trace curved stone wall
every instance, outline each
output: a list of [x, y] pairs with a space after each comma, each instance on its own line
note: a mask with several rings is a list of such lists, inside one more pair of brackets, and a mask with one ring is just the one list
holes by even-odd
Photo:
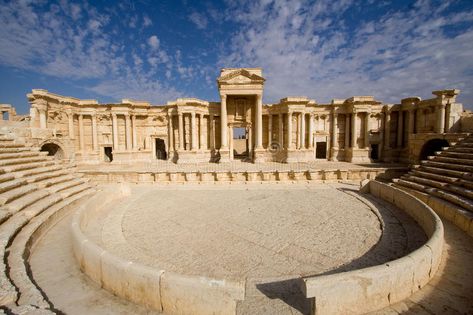
[[102, 287], [118, 296], [159, 311], [163, 311], [167, 314], [235, 314], [237, 300], [243, 300], [245, 295], [245, 282], [231, 281], [221, 279], [212, 279], [204, 277], [182, 275], [155, 268], [151, 268], [141, 264], [125, 260], [107, 251], [90, 239], [82, 232], [82, 228], [94, 218], [94, 213], [113, 199], [118, 197], [116, 192], [101, 192], [80, 207], [74, 216], [72, 225], [73, 243], [73, 250], [82, 271]]
[[428, 283], [438, 269], [440, 263], [444, 241], [443, 236], [444, 232], [441, 220], [429, 207], [418, 199], [399, 189], [376, 181], [371, 181], [364, 187], [374, 196], [394, 204], [415, 219], [425, 232], [428, 238], [427, 243], [408, 255], [381, 265], [340, 273], [302, 278], [301, 287], [307, 298], [313, 298], [312, 314], [361, 314], [383, 308], [405, 299]]

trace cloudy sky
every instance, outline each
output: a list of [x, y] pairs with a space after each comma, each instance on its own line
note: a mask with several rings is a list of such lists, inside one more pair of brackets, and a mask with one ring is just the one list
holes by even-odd
[[28, 108], [25, 95], [34, 88], [42, 88], [59, 94], [110, 102], [128, 98], [150, 101], [154, 104], [163, 104], [178, 97], [196, 97], [208, 100], [219, 100], [215, 81], [221, 67], [262, 67], [266, 81], [264, 103], [276, 102], [286, 96], [304, 95], [327, 103], [333, 98], [345, 98], [355, 95], [373, 95], [379, 100], [394, 103], [407, 96], [430, 98], [432, 89], [457, 88], [463, 90], [460, 99], [466, 107], [473, 110], [473, 0], [441, 1], [328, 0], [316, 1], [254, 0], [202, 1], [170, 0], [78, 1], [66, 0], [56, 1], [0, 0], [0, 103], [11, 103], [23, 114]]

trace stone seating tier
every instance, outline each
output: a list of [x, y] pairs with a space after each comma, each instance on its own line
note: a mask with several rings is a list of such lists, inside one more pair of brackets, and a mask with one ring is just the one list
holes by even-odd
[[8, 312], [17, 313], [33, 312], [40, 314], [47, 314], [53, 311], [52, 306], [45, 298], [31, 277], [28, 262], [29, 251], [33, 242], [35, 232], [40, 229], [44, 222], [74, 202], [92, 193], [93, 189], [82, 176], [74, 174], [75, 166], [62, 163], [48, 156], [46, 152], [40, 152], [39, 148], [29, 147], [4, 134], [0, 134], [0, 254], [2, 258], [0, 264], [0, 308]]

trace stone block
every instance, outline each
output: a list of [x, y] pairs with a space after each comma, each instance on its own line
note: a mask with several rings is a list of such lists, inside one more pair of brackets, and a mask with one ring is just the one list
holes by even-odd
[[160, 288], [160, 278], [163, 272], [164, 271], [133, 263], [129, 263], [124, 274], [124, 279], [127, 284], [124, 297], [129, 300], [141, 305], [145, 305], [147, 307], [155, 310], [162, 311]]

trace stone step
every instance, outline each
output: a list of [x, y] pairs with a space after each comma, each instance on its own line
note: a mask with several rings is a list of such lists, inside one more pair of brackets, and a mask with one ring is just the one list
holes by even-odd
[[[37, 174], [29, 176], [26, 178], [29, 183], [42, 182], [42, 181], [65, 175], [69, 175], [74, 171], [71, 169], [62, 167], [57, 170], [53, 171], [44, 172]], [[75, 177], [80, 177], [83, 175], [75, 174], [74, 173]]]
[[459, 164], [449, 163], [438, 162], [429, 160], [423, 160], [425, 161], [421, 161], [421, 164], [426, 166], [430, 166], [434, 167], [447, 169], [465, 172], [473, 172], [473, 166]]
[[2, 210], [5, 210], [5, 216], [7, 217], [0, 218], [0, 223], [7, 218], [16, 213], [22, 210], [32, 204], [46, 197], [50, 194], [49, 191], [42, 189], [44, 190], [39, 190], [32, 192], [17, 199], [5, 205]]
[[62, 196], [64, 198], [68, 198], [84, 191], [88, 189], [90, 189], [90, 185], [87, 183], [84, 182], [77, 185], [72, 186], [59, 192]]
[[451, 147], [447, 150], [450, 152], [454, 152], [469, 153], [473, 153], [473, 148], [466, 147], [462, 147], [454, 146], [456, 147]]
[[79, 179], [70, 178], [67, 180], [62, 181], [48, 187], [48, 189], [51, 193], [55, 193], [60, 192], [69, 188], [80, 185], [84, 183], [83, 181]]
[[64, 169], [64, 166], [60, 164], [52, 164], [54, 165], [50, 165], [36, 168], [32, 169], [29, 169], [16, 173], [17, 178], [18, 177], [22, 177], [31, 178], [36, 175], [45, 174], [52, 172], [58, 171]]
[[412, 182], [418, 183], [424, 185], [426, 185], [436, 188], [444, 189], [443, 188], [447, 185], [449, 184], [442, 182], [431, 179], [424, 178], [411, 175], [404, 175], [400, 177], [402, 178], [401, 179]]
[[48, 152], [38, 151], [19, 151], [21, 152], [10, 153], [0, 154], [0, 160], [14, 159], [19, 158], [33, 157], [44, 156], [42, 157], [47, 156]]
[[35, 232], [47, 221], [57, 213], [78, 200], [84, 198], [95, 191], [91, 188], [85, 190], [60, 201], [33, 217], [26, 226], [25, 225], [15, 237], [9, 248], [9, 253], [7, 262], [10, 269], [9, 273], [11, 279], [19, 291], [19, 304], [33, 304], [35, 305], [42, 304], [43, 300], [41, 292], [30, 277], [28, 266], [30, 240]]
[[460, 185], [467, 188], [471, 190], [473, 190], [473, 181], [464, 179], [460, 179], [459, 182]]
[[0, 175], [0, 183], [2, 183], [15, 179], [15, 176], [13, 174], [7, 173], [8, 174], [4, 174]]
[[473, 190], [468, 189], [464, 187], [461, 187], [456, 185], [448, 184], [446, 188], [451, 192], [463, 197], [467, 198], [473, 201]]
[[12, 159], [8, 159], [0, 160], [0, 167], [4, 167], [6, 166], [22, 164], [22, 165], [39, 162], [46, 161], [50, 160], [50, 159], [44, 156], [37, 156], [35, 157], [19, 157]]
[[24, 152], [40, 152], [40, 148], [34, 147], [15, 147], [11, 148], [0, 148], [0, 155], [13, 153]]
[[460, 179], [456, 177], [452, 177], [444, 175], [437, 174], [418, 170], [413, 170], [408, 173], [416, 176], [426, 178], [428, 178], [439, 181], [451, 183], [459, 182], [461, 180]]
[[436, 190], [432, 192], [435, 195], [451, 202], [460, 206], [465, 209], [469, 211], [473, 211], [473, 202], [471, 199], [460, 196], [441, 190]]
[[0, 148], [16, 148], [25, 147], [25, 145], [24, 144], [16, 143], [12, 142], [14, 143], [6, 142], [8, 143], [0, 143]]
[[0, 136], [0, 142], [4, 143], [5, 142], [11, 142], [15, 140], [13, 138], [9, 138], [4, 136]]
[[56, 161], [50, 160], [48, 161], [36, 162], [32, 163], [22, 164], [9, 166], [3, 167], [6, 172], [18, 172], [23, 171], [40, 168], [43, 167], [52, 166], [58, 163], [54, 162]]
[[457, 147], [466, 147], [473, 148], [473, 142], [465, 142], [463, 141], [459, 143], [458, 142]]
[[473, 159], [465, 158], [450, 157], [438, 156], [433, 156], [432, 159], [433, 160], [437, 162], [450, 163], [458, 164], [463, 165], [469, 165], [473, 166]]
[[456, 152], [450, 151], [438, 151], [440, 152], [435, 152], [440, 156], [445, 156], [457, 158], [462, 159], [473, 159], [473, 153]]
[[27, 184], [27, 180], [25, 179], [15, 179], [1, 183], [0, 184], [0, 194], [11, 190], [21, 186]]
[[[445, 182], [426, 178], [419, 177], [414, 175], [403, 175], [401, 178], [408, 181], [412, 181], [421, 184], [429, 186], [455, 194], [459, 195], [457, 196], [468, 198], [473, 200], [473, 190], [470, 190], [464, 187], [459, 186], [455, 184]], [[461, 185], [459, 181], [456, 182]]]
[[0, 194], [0, 205], [4, 205], [12, 201], [21, 197], [26, 194], [28, 194], [32, 192], [37, 190], [37, 186], [35, 185], [23, 185], [23, 186], [12, 189]]
[[437, 167], [425, 166], [423, 165], [418, 168], [418, 169], [422, 171], [429, 172], [437, 174], [450, 176], [453, 177], [462, 178], [467, 175], [468, 175], [468, 172], [465, 172], [447, 169]]

